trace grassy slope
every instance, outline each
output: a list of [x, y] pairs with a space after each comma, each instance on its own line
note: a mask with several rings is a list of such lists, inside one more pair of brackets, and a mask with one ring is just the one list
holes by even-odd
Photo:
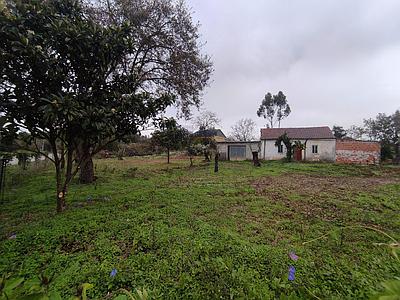
[[[133, 158], [122, 161], [110, 159], [96, 161], [98, 179], [95, 185], [72, 185], [68, 197], [69, 209], [63, 214], [55, 215], [54, 182], [51, 169], [32, 168], [24, 172], [14, 168], [8, 178], [8, 196], [1, 208], [0, 272], [29, 277], [41, 273], [56, 274], [50, 288], [60, 290], [65, 296], [74, 294], [81, 283], [89, 282], [95, 285], [89, 294], [91, 298], [102, 298], [121, 287], [130, 288], [146, 287], [154, 298], [166, 299], [221, 298], [240, 298], [267, 299], [294, 292], [302, 298], [312, 298], [311, 293], [323, 299], [364, 298], [384, 280], [400, 274], [400, 266], [384, 247], [374, 246], [374, 242], [388, 242], [387, 238], [375, 232], [356, 227], [329, 235], [325, 238], [302, 246], [302, 242], [318, 237], [333, 229], [346, 225], [367, 225], [382, 229], [400, 239], [400, 170], [393, 168], [342, 166], [327, 164], [300, 164], [264, 163], [261, 168], [253, 168], [250, 162], [221, 162], [219, 174], [212, 173], [212, 166], [197, 164], [189, 170], [187, 160], [173, 160], [169, 167], [162, 158]], [[293, 283], [287, 280], [288, 267], [291, 263], [297, 267], [296, 279]], [[288, 251], [295, 251], [301, 258], [296, 262], [290, 262]], [[113, 279], [108, 275], [114, 267], [119, 271]], [[6, 239], [14, 231], [17, 235], [17, 239]], [[321, 189], [317, 189], [322, 183], [327, 185]], [[339, 184], [338, 189], [329, 186]]]

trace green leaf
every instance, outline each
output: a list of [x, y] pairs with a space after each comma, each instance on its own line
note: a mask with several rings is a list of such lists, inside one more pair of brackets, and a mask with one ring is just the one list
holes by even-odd
[[94, 287], [94, 285], [89, 283], [86, 283], [82, 284], [82, 300], [87, 300], [87, 296], [86, 294], [87, 290]]
[[28, 292], [32, 292], [36, 291], [37, 292], [41, 290], [41, 282], [39, 278], [37, 277], [30, 279], [25, 282], [24, 285], [24, 289], [30, 291]]
[[114, 298], [112, 299], [115, 300], [128, 300], [128, 297], [125, 295], [119, 295]]
[[398, 253], [398, 247], [397, 245], [395, 246], [389, 246], [391, 249], [391, 254], [398, 260], [400, 260], [397, 251]]
[[5, 282], [4, 291], [7, 293], [11, 291], [21, 284], [24, 280], [24, 278], [12, 278], [14, 279], [6, 280]]
[[387, 281], [382, 283], [382, 284], [385, 289], [389, 294], [398, 296], [400, 300], [400, 281], [398, 280], [393, 280], [391, 281]]
[[389, 280], [391, 281], [386, 281], [382, 283], [382, 287], [383, 286], [385, 290], [382, 292], [371, 297], [370, 300], [400, 300], [400, 280]]
[[49, 300], [49, 298], [46, 294], [42, 293], [38, 293], [34, 294], [28, 295], [26, 296], [18, 299], [23, 300]]
[[61, 296], [58, 292], [54, 291], [52, 292], [50, 292], [49, 295], [49, 300], [62, 300]]

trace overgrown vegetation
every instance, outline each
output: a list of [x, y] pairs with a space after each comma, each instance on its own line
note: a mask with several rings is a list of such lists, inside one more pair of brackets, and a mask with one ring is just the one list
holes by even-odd
[[[95, 167], [99, 177], [94, 185], [80, 185], [73, 181], [70, 190], [70, 205], [63, 214], [55, 214], [53, 207], [52, 188], [54, 184], [54, 172], [49, 166], [29, 165], [27, 171], [17, 167], [10, 168], [7, 176], [6, 195], [1, 212], [0, 272], [10, 279], [19, 278], [29, 281], [41, 276], [52, 279], [46, 288], [49, 293], [58, 292], [64, 298], [81, 295], [83, 282], [94, 286], [86, 291], [89, 299], [112, 299], [123, 294], [121, 290], [148, 292], [149, 299], [197, 299], [201, 298], [294, 299], [367, 299], [376, 291], [385, 292], [380, 283], [400, 275], [400, 264], [385, 245], [392, 241], [383, 234], [361, 227], [368, 226], [389, 234], [398, 241], [400, 237], [399, 215], [400, 171], [398, 167], [369, 167], [328, 164], [267, 162], [255, 169], [250, 162], [222, 162], [218, 173], [213, 173], [213, 166], [196, 160], [190, 169], [188, 158], [174, 157], [168, 166], [165, 157], [142, 157], [136, 158], [96, 160]], [[288, 269], [291, 264], [297, 272], [293, 281], [288, 281]], [[287, 255], [293, 251], [300, 258], [295, 262]], [[397, 284], [389, 282], [387, 286], [394, 288]], [[18, 293], [26, 293], [22, 285]]]

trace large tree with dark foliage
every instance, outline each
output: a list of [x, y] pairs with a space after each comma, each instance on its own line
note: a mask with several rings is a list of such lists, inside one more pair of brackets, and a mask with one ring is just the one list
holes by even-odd
[[332, 127], [332, 131], [335, 137], [335, 138], [340, 139], [344, 138], [346, 135], [346, 130], [341, 126], [335, 125]]
[[268, 120], [267, 127], [273, 128], [278, 122], [278, 127], [280, 128], [281, 121], [285, 118], [291, 113], [291, 109], [287, 101], [287, 97], [280, 91], [275, 95], [270, 94], [272, 93], [267, 93], [264, 97], [260, 106], [258, 110], [257, 109], [257, 114], [259, 117], [263, 117]]
[[391, 115], [389, 115], [382, 113], [378, 114], [374, 120], [372, 118], [364, 120], [364, 125], [366, 133], [370, 139], [380, 141], [383, 150], [382, 154], [382, 159], [389, 158], [392, 156], [392, 151], [394, 152], [395, 156], [394, 162], [400, 163], [400, 111], [398, 110]]
[[[130, 76], [132, 88], [135, 93], [144, 92], [152, 97], [158, 98], [166, 94], [175, 96], [174, 102], [184, 117], [189, 117], [191, 106], [199, 106], [201, 93], [207, 84], [212, 70], [212, 65], [208, 56], [201, 54], [201, 45], [199, 41], [199, 24], [194, 24], [190, 14], [183, 1], [155, 0], [100, 0], [92, 2], [92, 6], [88, 8], [89, 13], [102, 24], [113, 26], [119, 26], [123, 24], [129, 24], [129, 38], [131, 49], [130, 54], [124, 57], [124, 66], [118, 71], [124, 76]], [[88, 163], [83, 165], [81, 175], [88, 174], [88, 176], [81, 176], [81, 181], [88, 182], [93, 180], [92, 172], [93, 166], [91, 155], [87, 155]], [[99, 146], [97, 141], [90, 143], [84, 143], [82, 151], [84, 155]]]
[[[103, 147], [130, 134], [134, 134], [151, 119], [155, 118], [170, 105], [177, 101], [185, 111], [192, 105], [199, 104], [199, 93], [206, 84], [211, 70], [211, 65], [207, 57], [200, 56], [196, 51], [196, 58], [204, 64], [198, 64], [198, 81], [196, 93], [188, 88], [186, 93], [179, 94], [173, 86], [161, 88], [162, 79], [153, 78], [153, 83], [145, 84], [143, 78], [149, 77], [150, 65], [157, 70], [151, 54], [152, 36], [144, 37], [150, 44], [141, 43], [138, 34], [140, 26], [127, 20], [111, 24], [102, 23], [86, 11], [79, 2], [71, 0], [61, 1], [52, 0], [46, 1], [15, 1], [1, 11], [0, 48], [1, 52], [0, 61], [0, 111], [10, 123], [28, 131], [33, 139], [45, 139], [51, 144], [52, 155], [43, 154], [53, 161], [56, 171], [57, 193], [57, 210], [62, 211], [65, 207], [65, 197], [69, 183], [83, 165], [85, 170], [92, 168], [91, 157]], [[168, 60], [167, 56], [160, 54], [160, 58]], [[153, 28], [157, 34], [161, 28]], [[192, 43], [197, 40], [189, 39]], [[198, 50], [196, 42], [194, 48]], [[195, 61], [192, 68], [196, 68]], [[91, 171], [88, 175], [93, 176]]]
[[0, 116], [0, 152], [3, 153], [8, 153], [13, 152], [17, 148], [15, 144], [15, 140], [17, 139], [18, 133], [18, 128], [13, 124], [7, 121], [7, 118], [4, 116]]

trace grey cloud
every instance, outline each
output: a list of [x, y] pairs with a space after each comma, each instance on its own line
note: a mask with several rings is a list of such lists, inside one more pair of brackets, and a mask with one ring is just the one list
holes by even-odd
[[283, 122], [283, 126], [327, 125], [340, 124], [347, 126], [357, 123], [380, 112], [391, 112], [400, 107], [400, 90], [397, 83], [400, 73], [400, 19], [398, 15], [400, 8], [400, 1], [390, 0], [377, 1], [373, 0], [308, 0], [302, 1], [280, 0], [188, 0], [188, 5], [194, 9], [194, 18], [202, 24], [200, 29], [203, 40], [207, 42], [204, 50], [211, 55], [215, 65], [215, 70], [210, 88], [205, 92], [204, 103], [206, 108], [216, 112], [223, 120], [223, 130], [228, 131], [233, 123], [243, 117], [252, 117], [260, 127], [265, 123], [262, 119], [257, 118], [255, 113], [264, 94], [268, 91], [275, 93], [281, 89], [287, 96], [292, 108], [292, 113], [287, 120]]

